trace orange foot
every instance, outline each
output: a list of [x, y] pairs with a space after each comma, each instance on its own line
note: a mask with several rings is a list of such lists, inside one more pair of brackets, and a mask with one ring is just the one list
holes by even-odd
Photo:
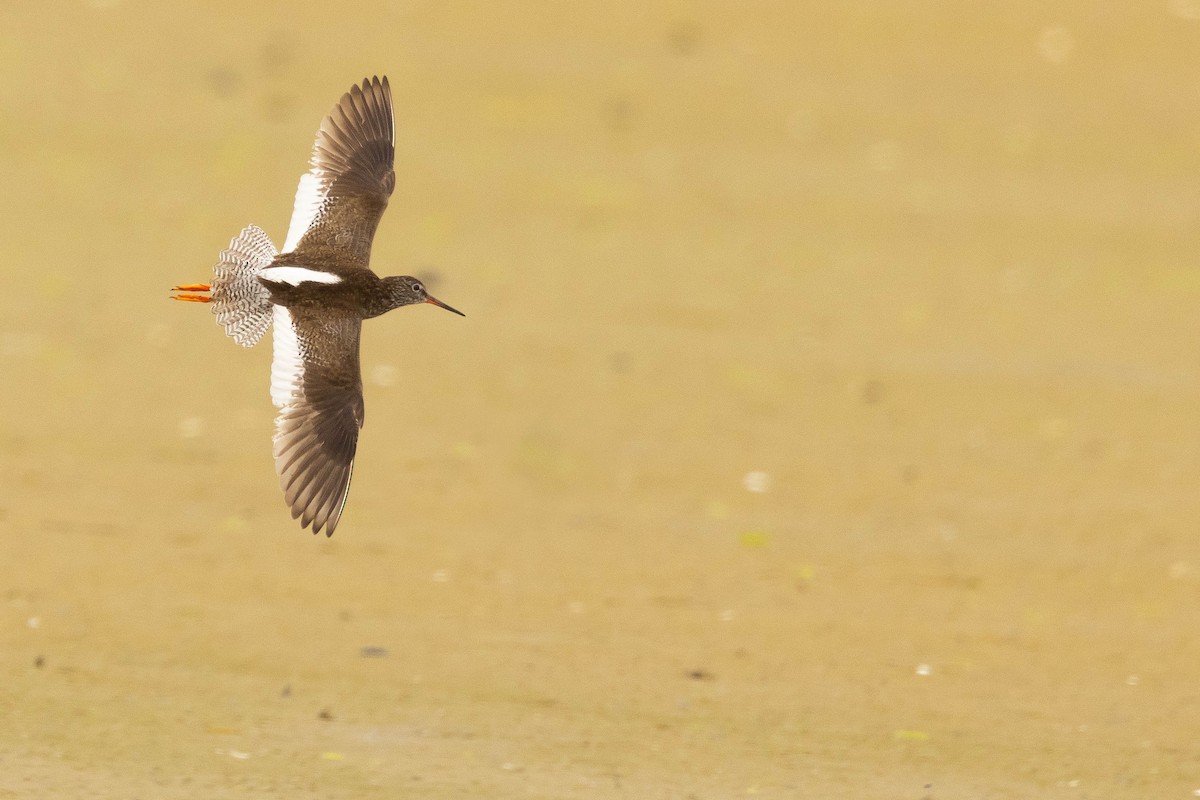
[[173, 287], [171, 291], [185, 292], [189, 293], [173, 295], [171, 299], [190, 302], [211, 302], [212, 297], [201, 294], [192, 294], [189, 292], [209, 292], [211, 287], [207, 284], [186, 284]]

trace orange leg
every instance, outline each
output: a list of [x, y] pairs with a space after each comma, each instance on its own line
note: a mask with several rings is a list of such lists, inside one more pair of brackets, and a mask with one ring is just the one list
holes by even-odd
[[209, 292], [211, 287], [207, 284], [186, 284], [173, 287], [172, 291], [183, 292], [189, 292], [188, 294], [181, 294], [173, 295], [171, 299], [190, 302], [211, 302], [212, 298], [210, 296], [202, 294], [189, 294], [192, 292]]

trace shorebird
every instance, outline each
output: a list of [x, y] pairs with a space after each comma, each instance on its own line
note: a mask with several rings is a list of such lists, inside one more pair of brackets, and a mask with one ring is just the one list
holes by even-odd
[[300, 179], [287, 236], [281, 253], [262, 229], [252, 224], [233, 239], [214, 268], [213, 282], [174, 286], [175, 300], [210, 303], [217, 321], [238, 344], [251, 348], [274, 326], [270, 394], [277, 411], [273, 448], [276, 470], [292, 516], [315, 533], [333, 534], [346, 503], [364, 407], [359, 353], [361, 322], [402, 306], [426, 302], [463, 315], [430, 295], [421, 281], [408, 275], [380, 278], [368, 267], [373, 236], [394, 188], [394, 120], [389, 80], [375, 77], [351, 88], [320, 123], [308, 170]]

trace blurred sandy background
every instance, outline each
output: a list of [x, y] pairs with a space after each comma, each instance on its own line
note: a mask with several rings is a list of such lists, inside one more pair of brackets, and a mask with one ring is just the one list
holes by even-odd
[[[1200, 3], [433, 3], [177, 4], [97, 0], [0, 8], [0, 797], [193, 798], [1187, 798], [1200, 788], [1200, 612]], [[288, 518], [272, 468], [267, 346], [245, 352], [223, 337], [205, 308], [167, 302], [172, 283], [204, 279], [228, 240], [253, 221], [281, 242], [318, 120], [351, 84], [377, 72], [391, 77], [398, 115], [397, 191], [375, 242], [377, 272], [423, 275], [466, 319], [421, 306], [367, 323], [364, 346], [367, 418], [348, 509], [334, 540], [311, 537]]]

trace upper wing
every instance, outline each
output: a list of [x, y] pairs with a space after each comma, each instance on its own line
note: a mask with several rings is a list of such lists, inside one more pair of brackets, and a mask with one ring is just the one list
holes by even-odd
[[294, 518], [301, 518], [301, 525], [331, 536], [338, 523], [348, 494], [358, 434], [365, 417], [359, 360], [360, 320], [347, 317], [316, 321], [301, 308], [274, 307], [274, 352], [271, 389], [273, 401], [280, 407], [274, 439], [274, 455], [280, 483]]
[[386, 77], [371, 79], [351, 88], [323, 120], [317, 133], [311, 160], [311, 169], [300, 178], [292, 218], [282, 252], [304, 251], [333, 256], [348, 268], [367, 268], [373, 235], [395, 185], [394, 160], [394, 122], [390, 86]]

